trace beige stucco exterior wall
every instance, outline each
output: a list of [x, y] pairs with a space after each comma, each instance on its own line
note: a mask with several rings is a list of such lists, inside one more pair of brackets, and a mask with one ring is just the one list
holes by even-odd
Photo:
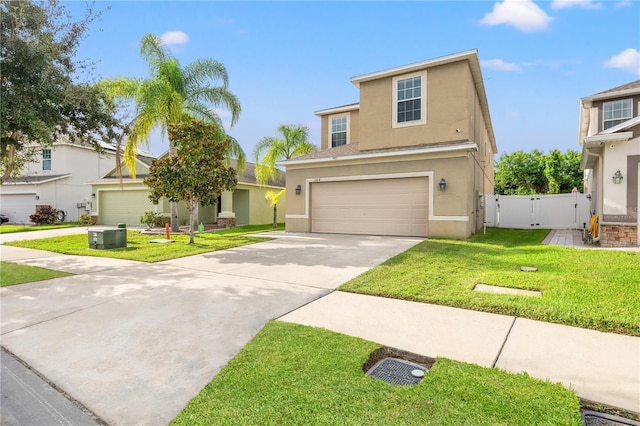
[[[289, 195], [287, 214], [294, 217], [287, 217], [286, 230], [292, 232], [310, 232], [311, 220], [310, 213], [307, 209], [307, 199], [311, 194], [307, 194], [312, 188], [313, 179], [321, 178], [349, 176], [379, 176], [401, 173], [418, 173], [433, 172], [433, 184], [430, 183], [430, 190], [433, 194], [433, 205], [428, 206], [429, 211], [436, 216], [468, 217], [467, 221], [441, 219], [429, 221], [429, 237], [444, 237], [465, 238], [472, 234], [476, 228], [475, 196], [468, 189], [475, 182], [473, 165], [474, 161], [471, 152], [458, 152], [454, 153], [408, 156], [402, 159], [394, 158], [367, 160], [355, 160], [335, 162], [327, 162], [314, 167], [307, 165], [304, 169], [292, 164], [287, 167], [287, 191]], [[445, 192], [438, 190], [438, 183], [443, 176], [448, 184]], [[295, 195], [295, 188], [299, 184], [303, 189], [301, 195]], [[306, 218], [296, 217], [304, 215], [308, 216]]]
[[406, 127], [393, 128], [393, 95], [394, 89], [391, 76], [361, 83], [360, 88], [360, 150], [388, 148], [398, 146], [409, 146], [469, 139], [473, 130], [469, 118], [469, 92], [474, 90], [468, 63], [462, 61], [428, 68], [426, 72], [426, 124]]

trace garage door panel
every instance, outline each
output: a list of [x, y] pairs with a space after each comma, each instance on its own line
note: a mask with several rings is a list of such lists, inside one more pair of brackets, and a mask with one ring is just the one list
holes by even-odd
[[311, 214], [312, 232], [392, 235], [427, 236], [427, 178], [403, 178], [397, 179], [347, 181], [313, 183], [311, 187]]
[[143, 190], [133, 190], [131, 191], [105, 191], [100, 193], [100, 203], [99, 222], [103, 225], [115, 225], [119, 223], [125, 223], [130, 226], [140, 226], [140, 216], [147, 211], [155, 211], [157, 207], [148, 198], [149, 191]]

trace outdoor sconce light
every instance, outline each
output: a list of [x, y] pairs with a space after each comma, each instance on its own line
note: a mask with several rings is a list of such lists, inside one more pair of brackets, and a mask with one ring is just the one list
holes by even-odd
[[441, 191], [445, 191], [446, 187], [446, 183], [445, 178], [442, 178], [439, 183], [439, 187]]
[[617, 170], [612, 178], [614, 184], [619, 184], [622, 182], [623, 178], [622, 174], [621, 174], [620, 170]]
[[297, 185], [295, 189], [295, 191], [296, 195], [300, 195], [301, 193], [301, 185]]

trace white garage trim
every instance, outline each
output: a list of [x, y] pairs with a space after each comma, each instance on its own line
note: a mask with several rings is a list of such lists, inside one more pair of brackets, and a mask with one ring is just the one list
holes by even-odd
[[469, 221], [469, 216], [457, 216], [433, 215], [434, 205], [434, 171], [428, 171], [426, 172], [413, 172], [385, 174], [363, 175], [344, 176], [313, 178], [307, 178], [305, 181], [305, 210], [304, 214], [287, 214], [286, 219], [309, 219], [310, 205], [310, 187], [311, 183], [325, 182], [346, 181], [385, 179], [417, 177], [427, 177], [429, 186], [428, 217], [430, 221], [448, 221], [465, 222]]

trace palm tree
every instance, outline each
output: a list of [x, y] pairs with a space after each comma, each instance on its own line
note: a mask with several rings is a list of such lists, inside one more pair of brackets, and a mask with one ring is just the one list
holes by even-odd
[[[135, 104], [134, 117], [118, 144], [117, 155], [117, 163], [118, 171], [120, 166], [119, 149], [124, 139], [125, 144], [124, 163], [135, 178], [135, 162], [138, 146], [148, 144], [151, 131], [159, 126], [165, 135], [169, 125], [178, 123], [189, 117], [217, 124], [222, 129], [221, 120], [213, 108], [227, 108], [232, 114], [231, 126], [237, 122], [241, 109], [238, 98], [228, 90], [228, 74], [223, 64], [212, 59], [199, 59], [183, 68], [159, 37], [149, 33], [142, 38], [140, 52], [149, 67], [150, 79], [120, 77], [113, 79], [104, 79], [101, 83], [115, 100], [131, 102]], [[245, 154], [237, 141], [231, 137], [232, 141], [228, 156], [237, 158], [238, 168], [243, 169], [246, 159]], [[178, 231], [177, 214], [177, 204], [171, 203], [171, 231]], [[174, 155], [174, 146], [169, 138], [169, 154]], [[211, 80], [223, 82], [220, 86], [209, 85]]]
[[280, 125], [277, 130], [284, 138], [270, 137], [263, 137], [254, 148], [254, 155], [256, 163], [256, 179], [258, 183], [263, 185], [267, 183], [270, 178], [273, 179], [280, 176], [281, 172], [277, 167], [277, 162], [290, 159], [294, 157], [311, 153], [317, 151], [317, 147], [308, 141], [308, 136], [309, 130], [306, 126], [300, 125]]
[[[277, 162], [317, 151], [317, 147], [308, 141], [308, 127], [300, 125], [280, 125], [277, 130], [284, 138], [270, 137], [263, 137], [254, 148], [254, 155], [256, 163], [255, 172], [257, 182], [262, 185], [266, 185], [269, 179], [274, 179], [280, 176], [281, 172], [277, 166]], [[273, 191], [268, 191], [265, 197], [271, 204], [274, 210], [274, 222], [273, 227], [277, 228], [277, 204], [286, 191], [284, 189], [276, 193]]]

